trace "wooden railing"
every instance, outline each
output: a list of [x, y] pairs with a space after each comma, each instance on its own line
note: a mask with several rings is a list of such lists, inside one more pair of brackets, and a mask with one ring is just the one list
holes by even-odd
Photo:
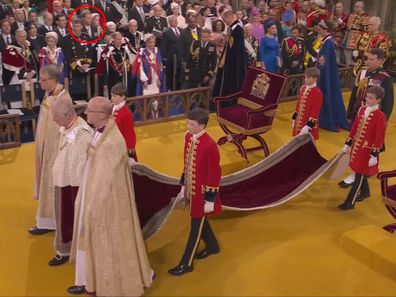
[[[297, 100], [299, 91], [302, 86], [304, 82], [304, 74], [296, 74], [287, 76], [286, 82], [281, 97], [280, 102], [285, 102], [290, 101]], [[339, 67], [338, 70], [342, 91], [349, 91], [352, 86], [353, 78], [352, 67]]]
[[[155, 94], [156, 95], [150, 95], [131, 97], [127, 98], [127, 103], [129, 106], [134, 105], [134, 119], [136, 126], [146, 125], [161, 122], [184, 118], [186, 114], [192, 107], [199, 106], [209, 111], [210, 104], [212, 97], [212, 88], [208, 87], [202, 87], [200, 88], [188, 89]], [[298, 93], [304, 81], [304, 74], [288, 75], [285, 86], [279, 102], [283, 102], [297, 100]], [[339, 67], [339, 73], [341, 86], [344, 91], [350, 90], [352, 85], [352, 67]]]
[[126, 100], [128, 105], [134, 105], [134, 117], [135, 125], [138, 126], [184, 118], [187, 112], [196, 106], [209, 110], [210, 103], [212, 96], [212, 89], [208, 87], [200, 87], [202, 88], [197, 88], [174, 91], [142, 96], [130, 97]]
[[17, 147], [21, 146], [20, 131], [20, 118], [18, 114], [5, 114], [0, 116], [0, 149], [5, 149], [10, 148]]

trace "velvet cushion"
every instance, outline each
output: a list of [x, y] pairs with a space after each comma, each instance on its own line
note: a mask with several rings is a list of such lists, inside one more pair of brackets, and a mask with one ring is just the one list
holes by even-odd
[[219, 113], [219, 117], [246, 129], [251, 129], [260, 128], [266, 126], [271, 125], [273, 118], [267, 117], [263, 113], [251, 115], [252, 119], [250, 125], [245, 127], [246, 122], [248, 117], [247, 112], [251, 110], [250, 108], [240, 105], [236, 105], [238, 106], [233, 106], [220, 109]]

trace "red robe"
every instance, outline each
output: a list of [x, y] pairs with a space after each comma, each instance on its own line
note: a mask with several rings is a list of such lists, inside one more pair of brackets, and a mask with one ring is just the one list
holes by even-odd
[[[131, 111], [127, 105], [124, 105], [123, 107], [114, 113], [115, 121], [119, 129], [125, 140], [127, 147], [128, 151], [131, 150], [135, 149], [136, 143], [136, 135], [134, 130], [134, 126], [133, 115]], [[134, 158], [137, 162], [137, 157], [135, 152]]]
[[295, 111], [292, 118], [295, 122], [292, 135], [294, 136], [298, 135], [303, 127], [307, 125], [312, 129], [311, 132], [312, 137], [316, 140], [319, 139], [319, 124], [318, 119], [323, 100], [323, 96], [322, 92], [317, 86], [310, 88], [305, 85], [301, 88]]
[[368, 176], [372, 176], [378, 174], [378, 164], [370, 167], [368, 165], [370, 157], [373, 156], [378, 157], [380, 151], [383, 146], [384, 142], [386, 127], [386, 116], [379, 108], [371, 112], [367, 118], [363, 117], [367, 107], [363, 105], [355, 119], [346, 144], [351, 145], [350, 160], [350, 166], [353, 171]]
[[[219, 192], [218, 194], [221, 176], [220, 157], [219, 151], [216, 143], [205, 131], [195, 140], [193, 140], [193, 134], [187, 132], [185, 137], [184, 156], [184, 170], [181, 181], [181, 184], [185, 185], [186, 193], [186, 198], [190, 198], [190, 214], [192, 218], [201, 218], [209, 215], [216, 214], [221, 212], [221, 202]], [[205, 201], [213, 202], [214, 199], [214, 212], [207, 214], [204, 213], [204, 207]]]

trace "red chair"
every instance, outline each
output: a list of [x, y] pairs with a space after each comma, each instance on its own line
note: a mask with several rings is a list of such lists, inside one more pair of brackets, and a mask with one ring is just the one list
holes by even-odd
[[[245, 81], [240, 92], [225, 96], [213, 98], [216, 106], [217, 119], [221, 128], [227, 135], [220, 138], [217, 143], [221, 145], [227, 142], [230, 142], [236, 145], [240, 154], [247, 160], [247, 151], [264, 150], [265, 157], [269, 155], [268, 147], [265, 141], [260, 134], [265, 133], [271, 130], [273, 121], [286, 78], [285, 77], [270, 73], [257, 68], [249, 67]], [[243, 141], [250, 137], [255, 139], [260, 143], [258, 147], [244, 148]], [[228, 106], [222, 106], [225, 102]]]
[[[388, 185], [388, 179], [391, 178], [396, 177], [396, 170], [392, 170], [394, 171], [380, 172], [377, 176], [377, 177], [381, 182], [381, 186], [382, 200], [385, 205], [385, 206], [392, 216], [396, 219], [396, 184], [392, 185]], [[395, 223], [387, 225], [383, 227], [383, 229], [391, 233], [393, 233], [396, 229], [396, 223]]]

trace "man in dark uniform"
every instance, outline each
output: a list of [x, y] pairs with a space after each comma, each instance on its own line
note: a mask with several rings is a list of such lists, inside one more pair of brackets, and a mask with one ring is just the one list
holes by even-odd
[[296, 26], [291, 29], [292, 36], [284, 39], [281, 46], [283, 65], [281, 69], [281, 74], [283, 75], [298, 74], [304, 71], [303, 65], [305, 56], [305, 44], [304, 39], [300, 38], [299, 35], [300, 31], [299, 27]]
[[191, 45], [194, 40], [201, 40], [201, 30], [203, 29], [197, 27], [197, 15], [194, 13], [188, 15], [186, 20], [188, 24], [188, 27], [182, 30], [180, 36], [178, 40], [177, 48], [177, 52], [181, 63], [182, 69], [182, 84], [181, 88], [184, 89], [188, 88], [188, 84], [184, 78], [184, 77], [190, 75], [186, 68], [186, 64], [190, 49]]
[[245, 52], [244, 34], [244, 30], [241, 25], [240, 21], [236, 19], [232, 11], [226, 10], [222, 16], [223, 20], [230, 30], [229, 36], [218, 66], [218, 70], [215, 83], [213, 90], [213, 96], [225, 96], [240, 91], [246, 75], [248, 62], [247, 56]]
[[[360, 70], [355, 81], [348, 106], [347, 114], [347, 118], [352, 124], [355, 119], [359, 111], [360, 107], [365, 105], [365, 101], [367, 89], [374, 86], [382, 87], [385, 93], [380, 105], [380, 109], [385, 115], [388, 121], [393, 110], [394, 100], [393, 79], [381, 66], [385, 59], [385, 52], [381, 49], [374, 48], [367, 54], [367, 70]], [[351, 174], [338, 184], [340, 187], [345, 188], [351, 187], [355, 178], [355, 174]]]
[[[80, 79], [90, 79], [89, 71], [92, 66], [94, 53], [94, 50], [91, 44], [87, 44], [76, 40], [69, 34], [64, 38], [63, 43], [63, 48], [66, 60], [69, 64], [70, 74], [69, 72], [70, 79], [76, 81]], [[73, 33], [76, 37], [82, 41], [90, 41], [91, 39], [86, 33], [82, 32], [82, 25], [81, 20], [77, 19], [73, 21]]]
[[211, 32], [209, 28], [204, 28], [201, 33], [201, 40], [197, 41], [194, 40], [190, 48], [190, 54], [188, 58], [187, 64], [187, 68], [189, 71], [188, 81], [191, 89], [192, 88], [203, 86], [208, 86], [210, 78], [214, 75], [215, 70], [217, 62], [216, 45], [210, 42], [210, 36]]
[[161, 42], [162, 36], [164, 29], [169, 26], [168, 25], [166, 18], [161, 16], [163, 10], [161, 6], [156, 4], [153, 8], [153, 12], [154, 12], [153, 16], [146, 20], [146, 26], [144, 32], [145, 34], [149, 33], [153, 34], [156, 38], [156, 47], [160, 49], [161, 47]]
[[167, 84], [168, 88], [173, 90], [180, 89], [180, 79], [178, 74], [180, 71], [180, 63], [177, 57], [177, 43], [180, 36], [181, 28], [178, 27], [178, 22], [176, 16], [169, 16], [169, 27], [164, 30], [161, 46], [162, 46], [161, 51], [165, 66], [166, 70], [166, 74]]

